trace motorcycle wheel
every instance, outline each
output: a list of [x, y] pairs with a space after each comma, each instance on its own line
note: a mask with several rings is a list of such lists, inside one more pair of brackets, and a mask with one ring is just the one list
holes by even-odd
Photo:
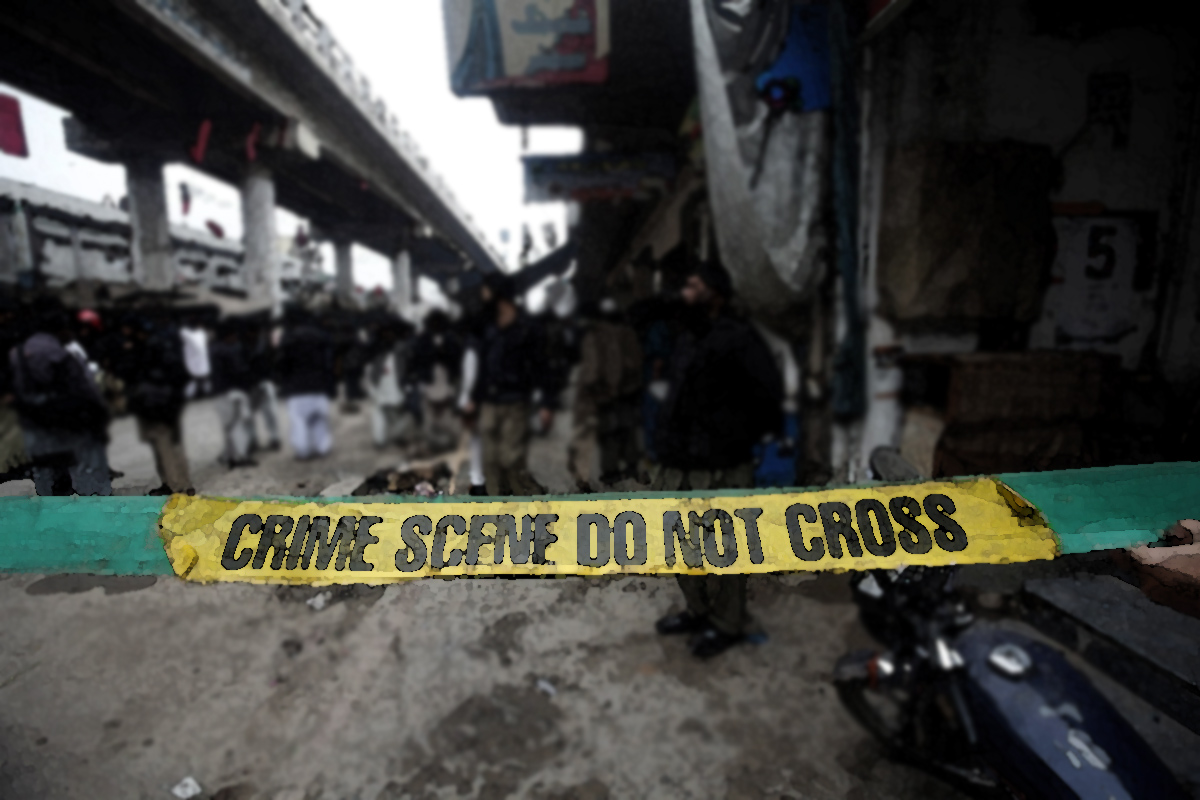
[[914, 747], [914, 727], [917, 723], [906, 698], [897, 696], [893, 692], [874, 689], [864, 677], [834, 680], [836, 690], [843, 705], [859, 723], [887, 749], [889, 757], [926, 771], [947, 782], [963, 793], [979, 800], [1020, 800], [1018, 796], [1002, 785], [987, 768], [946, 763]]
[[835, 687], [843, 705], [859, 723], [881, 743], [885, 745], [893, 757], [905, 757], [909, 749], [904, 740], [904, 734], [909, 726], [909, 714], [905, 704], [890, 694], [870, 689], [866, 679], [835, 680]]

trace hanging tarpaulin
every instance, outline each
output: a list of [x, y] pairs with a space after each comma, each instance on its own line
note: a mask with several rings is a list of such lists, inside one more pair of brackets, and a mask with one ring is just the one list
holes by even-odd
[[495, 90], [520, 87], [532, 88], [581, 83], [601, 83], [607, 80], [609, 54], [611, 50], [609, 0], [444, 0], [452, 88], [457, 95], [485, 94]]
[[797, 312], [823, 273], [829, 245], [825, 205], [829, 189], [830, 140], [827, 113], [830, 102], [828, 26], [828, 5], [787, 0], [754, 4], [732, 0], [690, 0], [709, 193], [721, 259], [729, 271], [741, 298], [763, 319], [781, 331], [790, 330], [803, 316]]
[[590, 153], [568, 156], [526, 156], [522, 158], [525, 171], [526, 203], [545, 202], [580, 201], [642, 196], [655, 189], [665, 190], [676, 174], [678, 168], [674, 155], [667, 153], [637, 153], [631, 154]]
[[19, 100], [12, 96], [5, 94], [0, 94], [0, 151], [8, 155], [24, 158], [29, 156]]

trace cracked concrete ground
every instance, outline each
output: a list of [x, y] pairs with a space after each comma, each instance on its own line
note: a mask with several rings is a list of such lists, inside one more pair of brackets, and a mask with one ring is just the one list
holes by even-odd
[[[170, 788], [193, 775], [206, 797], [222, 800], [375, 800], [525, 797], [546, 800], [625, 798], [830, 798], [950, 798], [959, 796], [932, 777], [889, 761], [842, 709], [829, 683], [831, 664], [846, 649], [866, 645], [844, 576], [752, 576], [751, 608], [771, 637], [765, 645], [738, 647], [707, 664], [690, 658], [681, 640], [654, 635], [653, 620], [682, 604], [674, 580], [654, 577], [434, 580], [382, 587], [311, 588], [189, 584], [173, 579], [0, 575], [0, 797], [111, 800], [171, 797]], [[187, 444], [198, 489], [211, 494], [313, 494], [331, 483], [395, 463], [397, 452], [375, 452], [367, 440], [365, 415], [338, 415], [336, 454], [323, 461], [298, 464], [283, 453], [265, 455], [258, 468], [230, 472], [214, 464], [221, 445], [211, 403], [189, 407]], [[148, 450], [138, 443], [128, 419], [115, 425], [111, 453], [122, 493], [139, 493], [156, 484]], [[563, 449], [569, 419], [535, 446], [536, 477], [555, 491], [566, 491]], [[305, 601], [328, 591], [322, 610]]]

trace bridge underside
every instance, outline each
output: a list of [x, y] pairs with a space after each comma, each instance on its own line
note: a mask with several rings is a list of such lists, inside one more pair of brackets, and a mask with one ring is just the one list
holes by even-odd
[[[186, 163], [236, 187], [243, 182], [251, 159], [272, 173], [277, 204], [312, 221], [315, 229], [390, 256], [414, 246], [413, 268], [438, 279], [463, 268], [468, 257], [484, 271], [495, 267], [488, 258], [448, 239], [429, 189], [417, 175], [384, 169], [400, 158], [367, 119], [346, 113], [328, 120], [347, 101], [311, 62], [302, 70], [304, 54], [278, 29], [273, 37], [253, 37], [252, 25], [276, 24], [248, 13], [236, 20], [265, 50], [293, 45], [292, 62], [275, 67], [294, 81], [288, 88], [328, 124], [348, 132], [349, 146], [332, 146], [322, 135], [319, 158], [287, 142], [287, 132], [295, 130], [296, 120], [281, 111], [278, 104], [191, 55], [147, 24], [143, 14], [121, 2], [77, 0], [12, 0], [0, 6], [0, 78], [69, 111], [74, 117], [67, 130], [68, 145], [77, 152], [103, 161], [123, 163], [139, 158]], [[203, 160], [197, 163], [192, 154], [205, 128], [209, 131]], [[424, 222], [432, 223], [433, 237], [414, 238], [413, 232]], [[226, 31], [236, 22], [215, 16], [205, 23]], [[361, 168], [363, 163], [381, 165], [376, 174]], [[397, 187], [410, 189], [399, 203]]]

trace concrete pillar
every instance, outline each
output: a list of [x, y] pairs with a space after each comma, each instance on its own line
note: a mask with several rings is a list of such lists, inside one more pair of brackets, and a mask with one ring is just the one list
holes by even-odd
[[156, 159], [135, 159], [126, 164], [127, 186], [130, 219], [132, 231], [131, 251], [135, 276], [145, 289], [153, 291], [169, 291], [176, 283], [162, 162]]
[[280, 281], [280, 259], [277, 247], [275, 204], [275, 186], [270, 171], [259, 164], [252, 164], [242, 184], [241, 199], [244, 236], [244, 266], [248, 295], [260, 299], [270, 299], [273, 307], [278, 308], [282, 300]]
[[18, 251], [16, 233], [16, 224], [15, 214], [0, 214], [0, 284], [15, 284], [18, 279]]
[[0, 284], [15, 284], [21, 281], [21, 274], [33, 271], [33, 259], [29, 238], [28, 219], [22, 206], [18, 201], [11, 212], [0, 214]]
[[354, 298], [354, 287], [352, 242], [338, 239], [334, 242], [336, 277], [336, 288], [338, 299], [344, 303], [351, 303]]
[[393, 304], [395, 312], [404, 318], [408, 319], [415, 302], [415, 276], [412, 269], [411, 257], [408, 251], [404, 250], [395, 257], [392, 263], [393, 289]]

